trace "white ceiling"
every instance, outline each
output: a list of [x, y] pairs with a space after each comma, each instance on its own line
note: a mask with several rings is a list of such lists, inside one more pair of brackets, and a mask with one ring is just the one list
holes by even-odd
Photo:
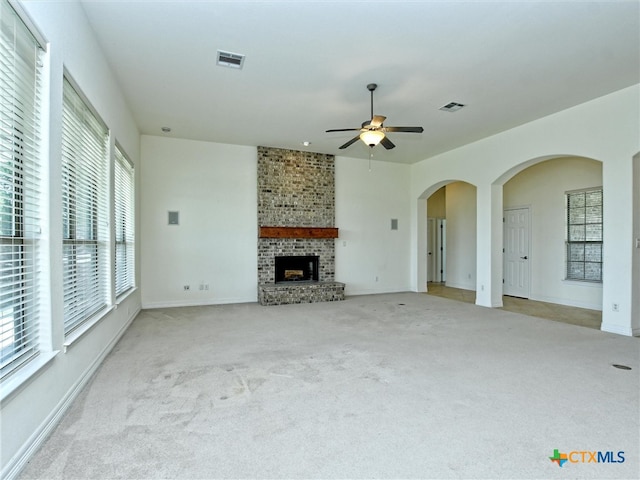
[[[388, 134], [397, 147], [388, 151], [379, 146], [374, 149], [374, 160], [412, 163], [640, 82], [640, 2], [634, 1], [327, 1], [126, 1], [82, 0], [87, 16], [116, 75], [142, 134], [162, 135], [161, 126], [172, 127], [171, 137], [244, 145], [258, 145], [368, 158], [368, 148], [360, 141], [345, 150], [337, 149], [355, 133], [325, 133], [326, 129], [358, 127], [371, 116], [367, 83], [378, 83], [374, 99], [375, 114], [387, 116], [386, 126], [424, 126], [424, 134], [402, 133]], [[217, 49], [246, 55], [243, 70], [215, 66]], [[468, 106], [453, 114], [437, 109], [452, 100]]]

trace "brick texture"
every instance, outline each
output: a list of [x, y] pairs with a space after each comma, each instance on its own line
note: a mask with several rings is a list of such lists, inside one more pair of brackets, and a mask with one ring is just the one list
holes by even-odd
[[[330, 155], [264, 147], [258, 147], [258, 226], [303, 227], [335, 227], [335, 158]], [[344, 299], [344, 285], [334, 281], [335, 273], [335, 239], [258, 238], [258, 274], [259, 300], [264, 304], [297, 303]], [[286, 255], [319, 255], [319, 283], [313, 286], [289, 285], [274, 287], [275, 257]], [[261, 286], [270, 287], [267, 293]]]

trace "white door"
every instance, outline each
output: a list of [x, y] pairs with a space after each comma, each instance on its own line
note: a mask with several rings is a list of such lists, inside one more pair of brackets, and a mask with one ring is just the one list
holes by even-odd
[[437, 281], [442, 283], [446, 282], [446, 219], [437, 219], [436, 224], [437, 233], [436, 234], [436, 269]]
[[428, 218], [427, 243], [427, 282], [433, 282], [437, 281], [436, 268], [436, 256], [435, 252], [436, 244], [436, 219], [432, 218]]
[[530, 239], [530, 217], [529, 208], [518, 208], [504, 210], [504, 279], [503, 294], [516, 297], [529, 298], [530, 292], [530, 253], [529, 249]]

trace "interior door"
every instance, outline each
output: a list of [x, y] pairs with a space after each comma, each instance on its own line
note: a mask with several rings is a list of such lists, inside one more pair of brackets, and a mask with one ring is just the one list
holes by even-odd
[[436, 219], [436, 256], [437, 254], [436, 263], [436, 275], [439, 282], [444, 283], [446, 282], [446, 219]]
[[432, 218], [428, 218], [427, 237], [427, 282], [433, 282], [437, 281], [436, 268], [436, 257], [435, 253], [436, 243], [436, 219]]
[[529, 207], [523, 208], [511, 209], [504, 210], [504, 277], [503, 294], [516, 297], [529, 298], [530, 294], [530, 216]]

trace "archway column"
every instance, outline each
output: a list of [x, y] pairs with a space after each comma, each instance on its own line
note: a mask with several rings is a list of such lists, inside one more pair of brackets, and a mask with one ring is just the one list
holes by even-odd
[[415, 283], [412, 287], [415, 292], [427, 292], [427, 204], [427, 199], [420, 197], [417, 202], [417, 227], [415, 231], [412, 235], [412, 240], [415, 239], [414, 251], [416, 256], [416, 261], [411, 262], [412, 269], [411, 278], [416, 279]]
[[629, 336], [634, 335], [632, 314], [633, 294], [632, 296], [633, 278], [632, 271], [635, 242], [633, 231], [633, 159], [603, 162], [603, 264], [602, 319], [601, 330]]
[[503, 267], [503, 189], [502, 185], [481, 184], [477, 186], [476, 263], [477, 267], [476, 280], [476, 305], [494, 308], [503, 306], [502, 297]]

